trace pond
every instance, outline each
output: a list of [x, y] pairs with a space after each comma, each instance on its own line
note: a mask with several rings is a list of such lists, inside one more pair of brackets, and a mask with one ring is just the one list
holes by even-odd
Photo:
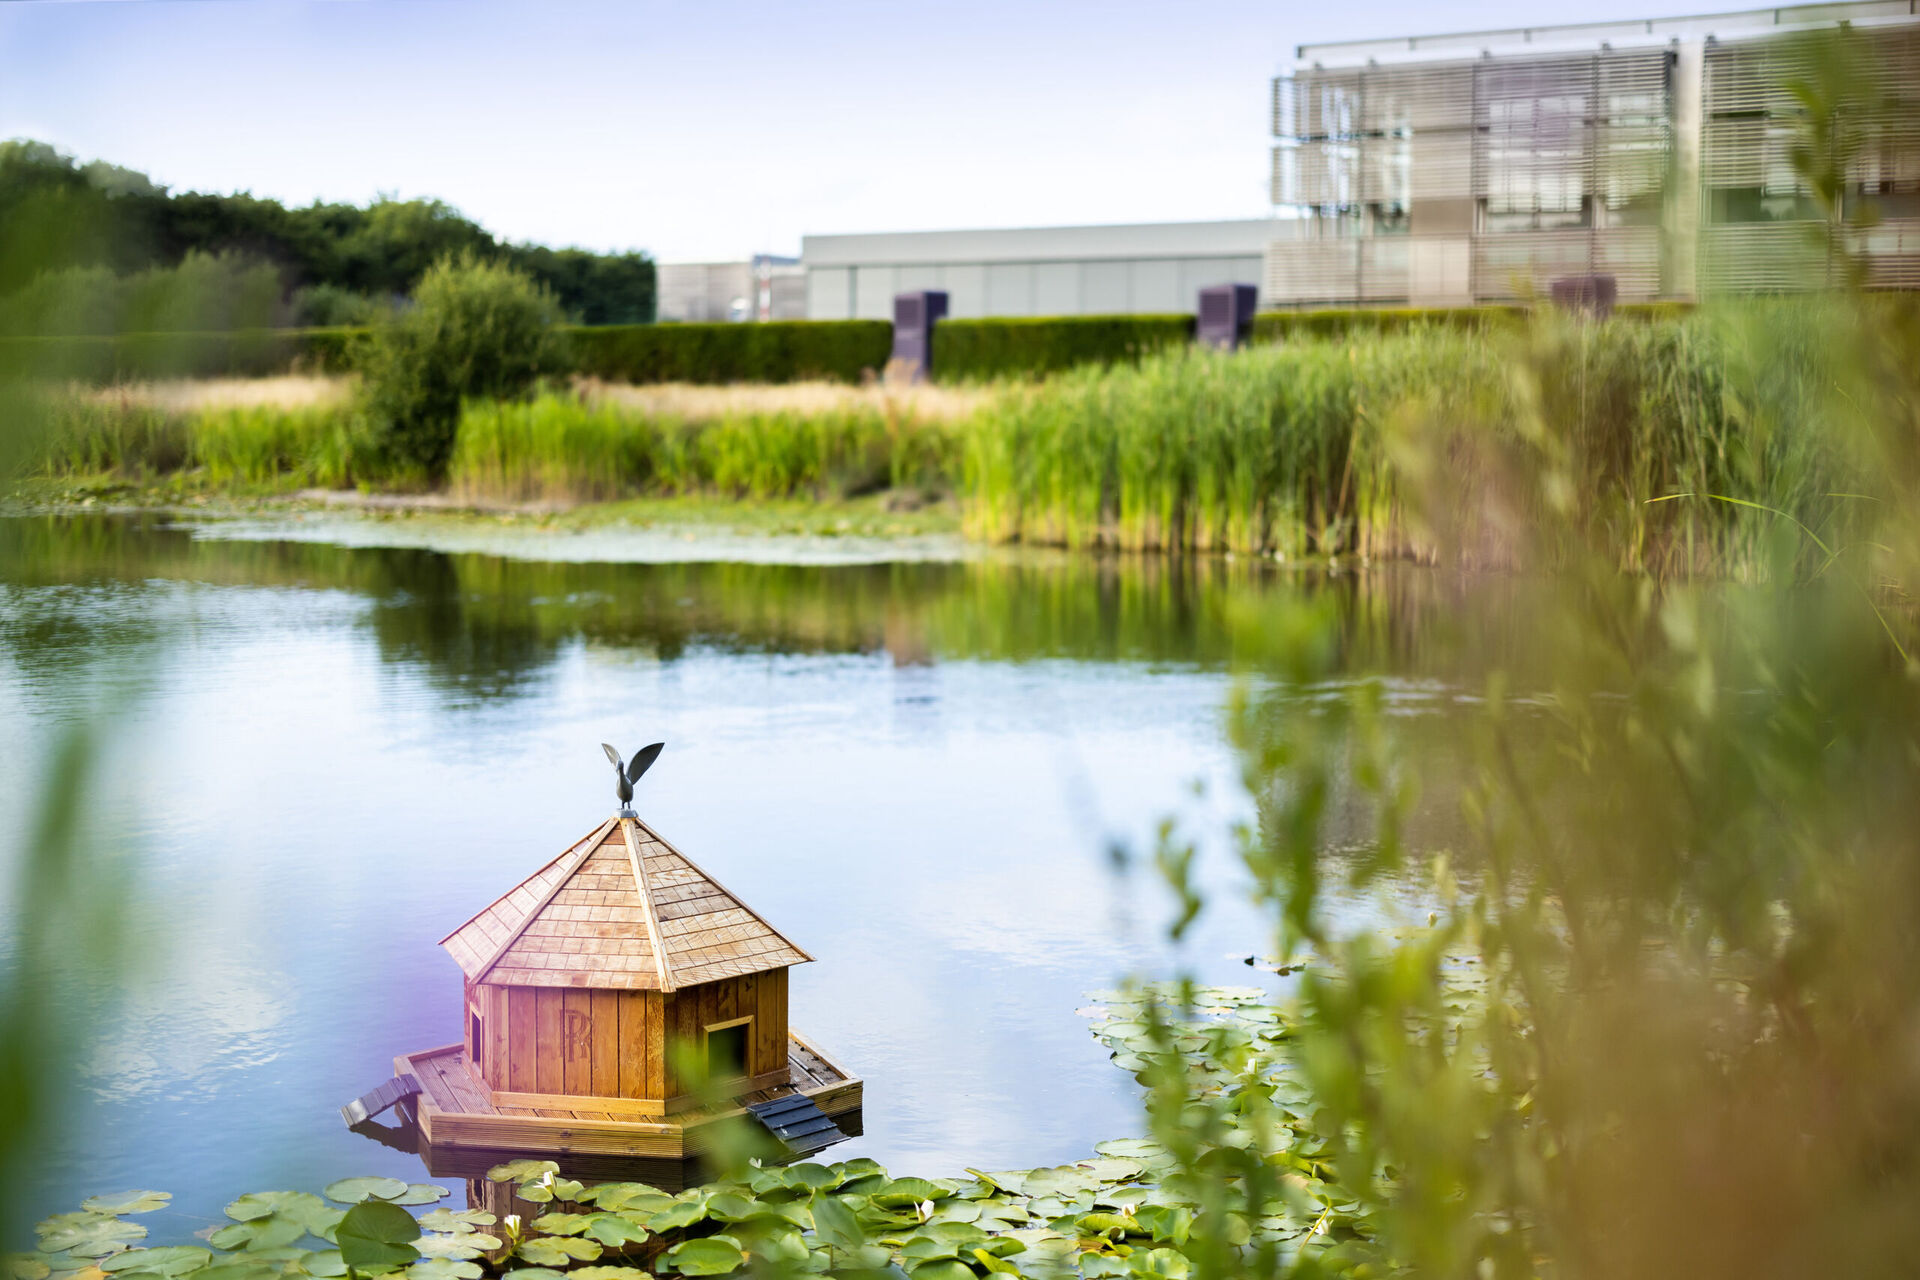
[[[1379, 675], [1413, 709], [1450, 695], [1431, 641], [1441, 620], [1512, 612], [1462, 603], [1422, 570], [1309, 576], [1262, 564], [1017, 555], [802, 564], [539, 560], [539, 554], [320, 541], [269, 525], [195, 530], [152, 515], [0, 519], [0, 791], [7, 895], [62, 732], [107, 710], [81, 826], [86, 883], [125, 898], [118, 963], [102, 970], [78, 944], [56, 994], [94, 1026], [58, 1153], [26, 1191], [28, 1220], [98, 1192], [142, 1185], [176, 1193], [154, 1237], [184, 1237], [244, 1189], [316, 1188], [347, 1174], [423, 1178], [418, 1159], [345, 1130], [337, 1108], [389, 1076], [394, 1055], [460, 1039], [461, 973], [438, 939], [608, 816], [616, 804], [600, 744], [668, 743], [636, 799], [642, 816], [818, 958], [792, 972], [792, 1021], [866, 1079], [864, 1132], [828, 1157], [872, 1156], [900, 1175], [1062, 1163], [1140, 1127], [1137, 1091], [1075, 1015], [1090, 991], [1182, 964], [1216, 983], [1277, 982], [1246, 962], [1266, 945], [1259, 916], [1237, 901], [1228, 827], [1253, 815], [1222, 727], [1235, 675], [1291, 614], [1329, 611], [1347, 676]], [[1140, 858], [1167, 815], [1200, 842], [1210, 907], [1177, 950], [1164, 939], [1171, 901]], [[1451, 651], [1494, 649], [1494, 623]]]

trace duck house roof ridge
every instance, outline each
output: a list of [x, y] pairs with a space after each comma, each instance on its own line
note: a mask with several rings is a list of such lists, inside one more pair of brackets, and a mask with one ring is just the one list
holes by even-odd
[[813, 958], [695, 862], [628, 811], [599, 825], [441, 940], [471, 982], [510, 985], [672, 991], [702, 983], [805, 963]]

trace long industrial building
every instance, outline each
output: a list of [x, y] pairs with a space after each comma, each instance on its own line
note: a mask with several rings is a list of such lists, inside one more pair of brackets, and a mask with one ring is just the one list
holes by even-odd
[[[1920, 0], [1859, 0], [1716, 14], [1298, 46], [1293, 67], [1272, 80], [1271, 217], [1242, 221], [804, 236], [804, 314], [811, 319], [888, 318], [896, 292], [944, 288], [953, 317], [1192, 312], [1202, 286], [1254, 282], [1264, 308], [1496, 304], [1547, 293], [1555, 279], [1610, 276], [1622, 302], [1822, 288], [1851, 272], [1870, 288], [1920, 288]], [[1837, 161], [1838, 209], [1817, 200], [1794, 157], [1799, 146]], [[785, 315], [801, 307], [797, 281]]]
[[[1920, 287], [1920, 0], [1870, 1], [1710, 15], [1301, 46], [1294, 69], [1273, 83], [1273, 197], [1276, 213], [1302, 222], [1304, 236], [1269, 247], [1261, 284], [1266, 305], [1484, 303], [1542, 292], [1554, 278], [1595, 273], [1614, 277], [1621, 299], [1692, 298], [1715, 293], [1802, 289], [1834, 282], [1843, 262], [1857, 260], [1870, 287]], [[1804, 139], [1816, 155], [1839, 156], [1843, 209], [1821, 208], [1792, 157]], [[1804, 91], [1824, 108], [1808, 111]]]

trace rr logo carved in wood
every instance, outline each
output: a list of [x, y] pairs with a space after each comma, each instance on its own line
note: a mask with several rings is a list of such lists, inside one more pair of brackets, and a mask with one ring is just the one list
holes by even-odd
[[568, 1062], [591, 1060], [591, 1049], [592, 1019], [590, 1014], [576, 1010], [563, 1010], [561, 1016], [561, 1030], [564, 1049], [564, 1060]]

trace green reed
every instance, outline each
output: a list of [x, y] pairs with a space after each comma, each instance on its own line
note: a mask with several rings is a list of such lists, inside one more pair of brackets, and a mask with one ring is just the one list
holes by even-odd
[[948, 425], [868, 408], [730, 413], [706, 422], [551, 393], [524, 403], [470, 402], [463, 415], [450, 474], [452, 486], [467, 496], [511, 500], [591, 500], [638, 495], [710, 492], [755, 500], [792, 496], [849, 497], [896, 485], [944, 486], [955, 471], [956, 440]]
[[189, 411], [171, 410], [130, 400], [98, 397], [61, 397], [50, 402], [53, 427], [41, 444], [38, 470], [44, 475], [62, 478], [110, 476], [139, 481], [191, 475], [210, 487], [233, 490], [275, 490], [310, 486], [340, 488], [374, 476], [380, 469], [356, 415], [326, 405], [212, 407]]

